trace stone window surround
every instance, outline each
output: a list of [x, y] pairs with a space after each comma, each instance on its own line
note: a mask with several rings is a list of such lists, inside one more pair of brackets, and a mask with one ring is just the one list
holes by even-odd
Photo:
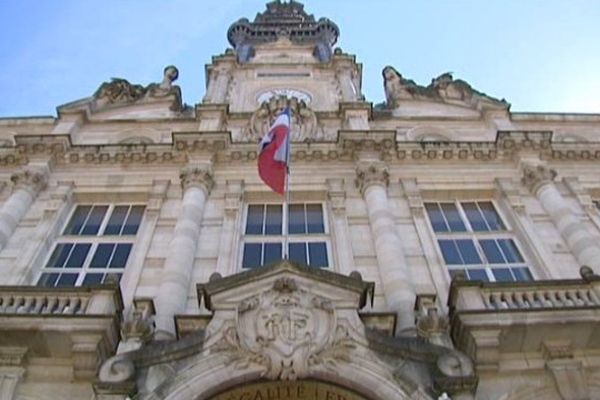
[[[289, 202], [290, 205], [299, 204], [321, 204], [323, 216], [324, 233], [308, 234], [289, 234], [289, 243], [302, 242], [325, 242], [328, 265], [327, 267], [319, 267], [324, 269], [335, 270], [334, 263], [329, 216], [328, 209], [326, 201], [312, 198], [312, 195], [307, 198], [302, 197], [294, 199]], [[248, 268], [242, 268], [244, 249], [244, 244], [248, 242], [273, 243], [282, 243], [282, 250], [285, 236], [283, 233], [280, 235], [245, 235], [248, 213], [248, 206], [253, 205], [283, 205], [283, 201], [277, 201], [246, 199], [244, 203], [241, 220], [242, 222], [240, 232], [241, 240], [239, 241], [240, 245], [238, 251], [238, 260], [237, 267], [238, 271], [248, 270]], [[282, 217], [282, 228], [287, 228], [288, 214], [285, 210]]]

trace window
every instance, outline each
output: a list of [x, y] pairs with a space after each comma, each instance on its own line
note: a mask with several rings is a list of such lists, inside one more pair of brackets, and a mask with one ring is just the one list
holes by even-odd
[[492, 202], [486, 201], [470, 201], [468, 202], [446, 202], [426, 203], [425, 207], [432, 227], [435, 233], [440, 251], [452, 277], [461, 271], [469, 280], [496, 281], [525, 281], [533, 279], [528, 267], [517, 246], [511, 233], [501, 219]]
[[324, 218], [323, 207], [322, 203], [303, 203], [301, 204], [290, 204], [285, 213], [281, 204], [248, 204], [242, 254], [242, 268], [252, 268], [265, 265], [283, 258], [283, 251], [285, 231], [289, 232], [289, 259], [313, 267], [329, 267], [328, 240], [327, 229]]
[[99, 284], [110, 278], [119, 281], [124, 271], [133, 243], [133, 239], [139, 227], [144, 211], [144, 205], [77, 205], [65, 228], [62, 236], [58, 239], [38, 281], [38, 286], [53, 287], [78, 286], [82, 285]]

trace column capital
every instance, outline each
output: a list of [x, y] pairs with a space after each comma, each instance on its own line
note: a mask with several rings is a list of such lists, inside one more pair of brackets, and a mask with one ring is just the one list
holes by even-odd
[[18, 189], [22, 188], [30, 191], [37, 195], [37, 194], [47, 186], [48, 180], [48, 173], [40, 169], [29, 168], [19, 172], [12, 174], [10, 178], [13, 184], [14, 189]]
[[376, 185], [387, 188], [389, 181], [389, 174], [386, 163], [380, 161], [370, 161], [366, 162], [359, 162], [356, 167], [356, 175], [355, 184], [363, 196], [367, 188], [371, 186]]
[[552, 182], [555, 178], [557, 174], [555, 170], [543, 165], [524, 164], [522, 168], [523, 175], [521, 181], [530, 191], [534, 194], [544, 185]]
[[208, 194], [212, 190], [214, 183], [211, 165], [207, 164], [205, 165], [189, 165], [181, 169], [180, 174], [181, 185], [184, 191], [191, 187], [197, 187], [203, 190]]

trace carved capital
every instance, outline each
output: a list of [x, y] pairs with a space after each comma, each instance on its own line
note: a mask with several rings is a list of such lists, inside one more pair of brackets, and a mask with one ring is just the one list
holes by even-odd
[[180, 172], [181, 185], [184, 191], [191, 187], [198, 187], [205, 191], [206, 193], [210, 193], [214, 185], [212, 170], [209, 165], [205, 165], [201, 166], [187, 166], [183, 168]]
[[25, 355], [27, 351], [27, 347], [7, 346], [0, 346], [0, 366], [4, 366], [17, 367], [22, 365]]
[[360, 192], [364, 194], [367, 188], [373, 185], [377, 185], [386, 188], [389, 183], [389, 175], [387, 167], [384, 162], [369, 162], [367, 163], [359, 163], [356, 168], [356, 178], [355, 183]]
[[25, 189], [31, 192], [36, 195], [47, 186], [48, 180], [48, 173], [44, 171], [35, 169], [28, 169], [23, 171], [16, 173], [11, 176], [11, 180], [15, 189]]
[[538, 191], [540, 187], [553, 181], [557, 175], [556, 171], [543, 165], [537, 165], [525, 164], [523, 167], [523, 172], [522, 183], [529, 188], [530, 191], [535, 194]]

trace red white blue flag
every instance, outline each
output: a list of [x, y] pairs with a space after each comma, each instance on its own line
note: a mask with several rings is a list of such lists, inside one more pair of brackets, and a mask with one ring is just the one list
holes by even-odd
[[264, 182], [274, 191], [284, 196], [285, 191], [285, 183], [289, 158], [290, 126], [290, 113], [289, 108], [285, 108], [278, 116], [270, 128], [269, 132], [264, 135], [259, 144], [258, 169], [259, 175]]

